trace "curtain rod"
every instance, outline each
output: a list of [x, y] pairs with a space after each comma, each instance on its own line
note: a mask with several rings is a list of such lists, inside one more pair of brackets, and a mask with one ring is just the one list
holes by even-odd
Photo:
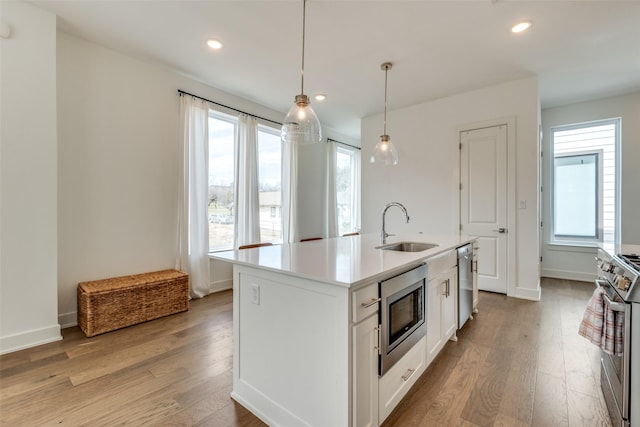
[[349, 144], [339, 141], [329, 138], [327, 138], [327, 142], [333, 142], [341, 144], [359, 150], [361, 150], [361, 147], [359, 147]]
[[208, 99], [182, 90], [178, 90], [179, 95], [186, 95], [194, 97], [213, 104], [219, 106], [223, 107], [236, 112], [254, 117], [254, 118], [269, 122], [282, 126], [282, 123], [266, 118], [240, 110], [236, 108], [225, 105]]
[[[194, 97], [202, 100], [242, 114], [246, 114], [253, 117], [282, 126], [282, 123], [266, 118], [252, 114], [224, 104], [219, 103], [197, 95], [182, 90], [178, 90], [179, 95], [186, 95]], [[354, 149], [361, 150], [361, 147], [359, 147], [339, 141], [327, 137], [327, 142], [331, 141], [354, 148]]]

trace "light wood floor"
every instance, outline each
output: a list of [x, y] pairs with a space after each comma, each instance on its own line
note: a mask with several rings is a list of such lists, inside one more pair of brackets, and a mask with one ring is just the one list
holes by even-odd
[[[4, 426], [84, 425], [257, 426], [265, 425], [230, 398], [232, 359], [232, 294], [228, 291], [193, 301], [188, 312], [87, 339], [76, 327], [63, 330], [64, 340], [0, 357], [0, 424]], [[383, 426], [611, 426], [599, 388], [598, 350], [575, 332], [593, 288], [589, 283], [543, 279], [541, 303], [520, 300], [490, 293], [481, 293], [479, 314], [458, 333], [458, 343], [450, 342]]]

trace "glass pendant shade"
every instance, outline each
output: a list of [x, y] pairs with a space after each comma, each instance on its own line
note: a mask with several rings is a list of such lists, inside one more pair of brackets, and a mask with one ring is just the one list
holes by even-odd
[[389, 135], [384, 135], [380, 136], [380, 141], [376, 145], [373, 153], [370, 159], [370, 163], [378, 163], [382, 164], [386, 166], [394, 166], [398, 164], [398, 158], [397, 151], [394, 145], [391, 141]]
[[320, 123], [315, 112], [311, 107], [309, 99], [307, 95], [302, 94], [296, 96], [294, 104], [288, 112], [284, 119], [281, 131], [281, 138], [282, 142], [298, 144], [302, 145], [307, 144], [311, 144], [321, 142], [322, 136]]
[[384, 105], [384, 118], [383, 135], [380, 136], [380, 140], [376, 145], [370, 159], [370, 163], [375, 163], [382, 164], [385, 166], [394, 166], [398, 164], [398, 153], [387, 132], [387, 76], [388, 70], [392, 68], [392, 63], [386, 62], [381, 64], [381, 68], [385, 73]]
[[284, 143], [290, 143], [303, 145], [321, 142], [322, 138], [320, 122], [315, 112], [310, 105], [310, 101], [308, 96], [304, 94], [304, 72], [305, 40], [306, 0], [302, 0], [303, 5], [302, 10], [302, 53], [301, 76], [301, 89], [300, 94], [295, 97], [294, 104], [285, 116], [281, 130], [281, 141]]

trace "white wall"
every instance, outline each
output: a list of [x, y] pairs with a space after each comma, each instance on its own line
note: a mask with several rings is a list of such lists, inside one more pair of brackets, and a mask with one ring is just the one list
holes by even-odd
[[1, 197], [0, 232], [1, 236], [0, 311], [0, 353], [61, 339], [57, 315], [57, 235], [56, 86], [56, 16], [22, 2], [0, 2], [2, 21], [11, 26], [13, 35], [7, 39], [0, 39], [1, 149]]
[[[544, 136], [543, 141], [544, 153], [551, 153], [550, 140], [550, 128], [554, 126], [578, 123], [596, 120], [620, 117], [622, 122], [621, 148], [621, 243], [640, 244], [640, 224], [638, 220], [640, 209], [640, 92], [630, 94], [542, 110], [542, 121]], [[542, 272], [543, 276], [583, 280], [592, 280], [596, 275], [594, 259], [596, 248], [581, 248], [552, 245], [548, 244], [550, 237], [550, 226], [543, 229], [543, 255]], [[550, 189], [551, 167], [552, 155], [546, 155], [543, 159], [543, 187]], [[550, 201], [551, 192], [547, 191], [543, 193], [543, 220], [545, 224], [551, 224]]]
[[[387, 202], [396, 201], [404, 203], [411, 217], [411, 222], [404, 225], [401, 215], [390, 210], [387, 215], [389, 232], [458, 233], [459, 219], [459, 165], [458, 130], [465, 125], [515, 116], [515, 146], [516, 200], [509, 200], [509, 208], [516, 221], [515, 226], [510, 224], [510, 233], [515, 232], [515, 271], [511, 274], [507, 294], [530, 299], [539, 299], [538, 187], [538, 135], [539, 107], [537, 78], [527, 78], [441, 99], [394, 111], [388, 113], [387, 130], [399, 153], [399, 166], [385, 167], [370, 164], [367, 160], [381, 133], [383, 116], [377, 115], [362, 120], [362, 222], [363, 232], [378, 232], [381, 224], [380, 212]], [[517, 201], [526, 201], [528, 208], [519, 210]]]

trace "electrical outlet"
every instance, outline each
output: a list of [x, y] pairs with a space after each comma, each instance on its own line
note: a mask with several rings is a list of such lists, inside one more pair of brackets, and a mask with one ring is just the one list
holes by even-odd
[[260, 289], [259, 285], [255, 284], [253, 284], [252, 287], [252, 303], [256, 305], [259, 305], [260, 303]]

